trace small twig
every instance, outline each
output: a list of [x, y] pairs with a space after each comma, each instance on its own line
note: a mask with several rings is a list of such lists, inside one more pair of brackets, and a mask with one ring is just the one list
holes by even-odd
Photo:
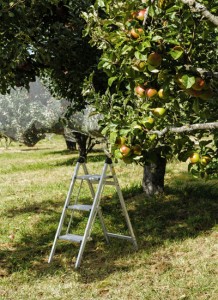
[[[144, 14], [143, 26], [145, 26], [145, 24], [146, 24], [149, 13], [149, 5], [146, 9], [145, 16]], [[154, 0], [151, 0], [151, 4], [153, 4]]]

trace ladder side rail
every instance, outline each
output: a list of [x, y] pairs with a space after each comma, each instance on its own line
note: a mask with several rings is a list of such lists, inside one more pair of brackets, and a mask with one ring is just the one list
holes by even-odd
[[131, 223], [128, 213], [125, 203], [123, 195], [120, 187], [119, 184], [116, 174], [113, 164], [110, 164], [111, 173], [112, 173], [115, 184], [115, 185], [118, 195], [120, 202], [126, 221], [130, 234], [132, 238], [135, 249], [138, 249], [138, 247], [136, 239]]
[[[108, 239], [106, 226], [104, 221], [103, 218], [102, 212], [100, 206], [97, 213], [98, 213], [99, 220], [101, 224], [102, 229], [106, 242], [109, 243], [109, 239]], [[95, 196], [95, 192], [92, 184], [90, 180], [87, 181], [93, 200], [94, 200]], [[82, 166], [85, 174], [88, 175], [89, 173], [85, 162], [84, 164], [83, 162]], [[105, 174], [106, 176], [106, 173]], [[103, 190], [102, 191], [103, 193]]]
[[59, 236], [62, 229], [66, 213], [67, 206], [69, 205], [70, 200], [72, 192], [73, 189], [75, 184], [76, 178], [77, 175], [80, 167], [80, 163], [78, 162], [77, 162], [72, 178], [69, 189], [67, 195], [62, 212], [59, 223], [55, 236], [51, 252], [49, 257], [48, 262], [49, 263], [51, 262], [55, 252], [56, 248], [57, 240]]
[[[94, 201], [95, 193], [92, 183], [91, 184], [90, 180], [87, 181], [92, 197]], [[89, 173], [87, 168], [86, 163], [83, 163], [82, 165], [85, 175], [88, 175]]]
[[103, 168], [102, 175], [100, 179], [99, 184], [97, 188], [97, 191], [94, 198], [93, 205], [92, 209], [90, 213], [86, 227], [79, 251], [76, 262], [75, 267], [76, 268], [78, 268], [80, 265], [82, 257], [85, 247], [88, 238], [89, 238], [92, 226], [94, 222], [96, 215], [98, 211], [98, 208], [100, 201], [101, 194], [103, 190], [104, 181], [107, 170], [108, 165], [105, 163]]
[[[72, 210], [70, 217], [70, 218], [66, 232], [66, 234], [68, 234], [70, 230], [71, 225], [73, 221], [74, 210], [73, 212]], [[83, 182], [83, 180], [81, 180], [80, 185], [78, 190], [77, 195], [75, 199], [74, 204], [77, 204], [78, 202], [79, 197], [81, 189]]]

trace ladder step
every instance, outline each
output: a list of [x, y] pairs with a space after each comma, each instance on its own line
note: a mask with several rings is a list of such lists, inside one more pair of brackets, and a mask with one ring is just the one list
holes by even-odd
[[107, 232], [107, 236], [110, 237], [124, 239], [132, 241], [133, 239], [133, 237], [132, 236], [128, 236], [124, 235], [111, 233]]
[[72, 205], [68, 206], [68, 209], [83, 211], [91, 211], [92, 207], [92, 205], [87, 205], [79, 204], [75, 204], [77, 205]]
[[79, 243], [83, 240], [83, 236], [79, 235], [71, 234], [66, 234], [58, 237], [60, 238], [58, 239], [63, 240], [70, 241]]
[[[76, 176], [76, 179], [85, 180], [95, 181], [99, 181], [101, 179], [101, 175], [96, 175], [86, 174], [88, 175]], [[113, 178], [113, 176], [109, 175], [107, 176], [103, 177], [105, 178]]]

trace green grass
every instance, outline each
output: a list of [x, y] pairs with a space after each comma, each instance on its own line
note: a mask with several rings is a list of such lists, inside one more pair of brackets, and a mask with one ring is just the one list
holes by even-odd
[[[8, 149], [0, 148], [0, 299], [9, 300], [16, 299], [20, 300], [75, 299], [87, 300], [96, 299], [149, 299], [194, 299], [218, 299], [217, 249], [218, 181], [205, 182], [191, 177], [186, 173], [187, 165], [173, 162], [168, 165], [167, 169], [165, 194], [148, 200], [141, 190], [142, 170], [139, 166], [116, 165], [116, 170], [140, 249], [136, 252], [128, 241], [112, 239], [110, 246], [105, 243], [98, 219], [93, 228], [93, 240], [87, 243], [81, 267], [77, 272], [73, 269], [79, 246], [59, 241], [53, 263], [47, 263], [53, 240], [76, 161], [77, 153], [71, 153], [66, 150], [64, 141], [58, 136], [52, 139], [40, 142], [35, 148], [28, 148], [14, 144]], [[106, 224], [110, 231], [127, 233], [114, 189], [106, 187], [102, 203]], [[104, 155], [97, 150], [89, 155], [88, 169], [94, 173], [100, 173], [104, 162]], [[81, 232], [87, 222], [87, 215], [76, 215], [75, 221], [76, 231]], [[87, 186], [82, 195], [86, 202], [90, 201]]]

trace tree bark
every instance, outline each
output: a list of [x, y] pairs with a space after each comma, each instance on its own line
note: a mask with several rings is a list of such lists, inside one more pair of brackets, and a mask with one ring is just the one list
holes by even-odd
[[79, 155], [80, 156], [84, 157], [86, 160], [87, 156], [87, 147], [86, 143], [87, 143], [88, 136], [80, 133], [78, 132], [76, 132], [74, 133], [75, 139], [78, 145]]
[[70, 141], [65, 139], [66, 145], [67, 145], [67, 149], [71, 151], [75, 151], [76, 149], [76, 142]]
[[155, 163], [151, 163], [150, 165], [144, 165], [143, 179], [142, 184], [143, 189], [147, 196], [151, 196], [157, 194], [163, 193], [164, 189], [164, 180], [166, 168], [166, 158], [160, 156], [162, 155], [158, 154], [157, 153], [157, 158]]

